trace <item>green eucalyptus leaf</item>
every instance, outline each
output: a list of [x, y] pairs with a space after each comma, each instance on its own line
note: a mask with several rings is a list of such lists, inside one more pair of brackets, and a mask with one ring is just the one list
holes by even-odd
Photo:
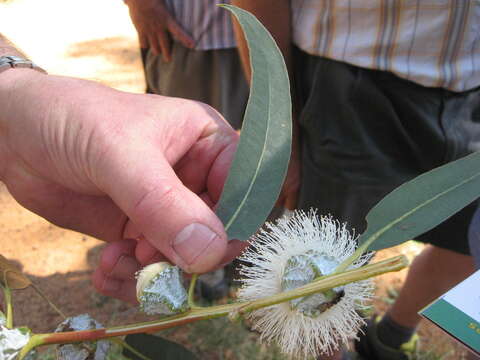
[[222, 221], [230, 238], [246, 240], [262, 225], [273, 207], [282, 187], [290, 158], [292, 129], [290, 88], [287, 71], [282, 55], [271, 35], [253, 15], [246, 11], [231, 5], [221, 5], [236, 16], [245, 34], [249, 48], [252, 75], [249, 99], [244, 117], [240, 140], [216, 213]]
[[418, 236], [433, 228], [466, 206], [480, 196], [480, 151], [432, 170], [419, 176], [395, 189], [370, 210], [366, 218], [368, 224], [367, 229], [359, 238], [359, 245], [368, 250], [378, 250], [394, 246]]
[[[181, 345], [162, 338], [160, 337], [147, 334], [132, 334], [125, 337], [125, 342], [144, 356], [152, 360], [197, 360], [194, 354]], [[123, 355], [133, 360], [144, 360], [126, 348], [124, 348]]]

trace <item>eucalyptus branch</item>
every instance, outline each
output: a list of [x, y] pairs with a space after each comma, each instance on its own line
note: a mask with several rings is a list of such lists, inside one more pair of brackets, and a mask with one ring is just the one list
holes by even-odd
[[344, 272], [344, 271], [362, 256], [366, 251], [368, 247], [375, 238], [372, 237], [371, 241], [368, 241], [360, 245], [355, 251], [352, 255], [345, 260], [336, 268], [334, 273], [336, 274]]
[[385, 229], [381, 229], [383, 230], [377, 232], [370, 237], [356, 249], [354, 253], [339, 265], [335, 270], [335, 274], [340, 273], [344, 271], [356, 261], [366, 252], [367, 252], [368, 247], [381, 235], [385, 232]]
[[11, 289], [6, 285], [7, 286], [3, 286], [3, 290], [4, 298], [6, 309], [6, 327], [10, 329], [13, 328], [13, 313], [12, 294]]
[[194, 299], [194, 295], [196, 282], [198, 278], [198, 274], [192, 274], [191, 282], [190, 282], [188, 294], [188, 304], [190, 308], [194, 308], [196, 307]]
[[7, 273], [8, 275], [9, 270], [7, 270], [3, 272], [3, 282], [4, 284], [3, 289], [4, 299], [6, 310], [6, 327], [10, 329], [13, 328], [13, 309], [12, 292], [8, 282]]
[[23, 359], [27, 356], [29, 352], [36, 348], [36, 347], [44, 345], [44, 341], [45, 335], [33, 335], [30, 339], [28, 343], [23, 347], [18, 356], [18, 360], [22, 360]]
[[389, 272], [398, 271], [407, 267], [409, 263], [407, 259], [403, 254], [395, 257], [344, 272], [323, 277], [308, 284], [298, 288], [258, 300], [251, 302], [240, 307], [239, 313], [244, 314], [255, 310], [309, 295], [319, 292], [323, 292], [342, 285], [363, 280]]
[[196, 307], [187, 312], [159, 320], [115, 327], [80, 331], [33, 335], [30, 341], [20, 353], [19, 360], [24, 359], [28, 352], [35, 347], [41, 345], [71, 343], [75, 342], [92, 341], [138, 333], [154, 332], [201, 320], [211, 319], [230, 315], [239, 316], [247, 314], [255, 310], [327, 290], [353, 282], [363, 280], [389, 272], [398, 271], [408, 266], [408, 260], [403, 254], [383, 261], [347, 271], [343, 273], [327, 276], [298, 288], [254, 301], [236, 303], [202, 308]]

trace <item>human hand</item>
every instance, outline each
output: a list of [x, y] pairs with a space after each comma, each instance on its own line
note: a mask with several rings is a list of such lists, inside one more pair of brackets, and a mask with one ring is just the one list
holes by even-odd
[[126, 3], [128, 5], [131, 19], [137, 31], [141, 48], [151, 48], [155, 55], [162, 54], [163, 59], [167, 62], [171, 60], [171, 36], [188, 48], [193, 48], [195, 44], [190, 35], [185, 32], [168, 11], [166, 8], [163, 0], [127, 0]]
[[[239, 137], [215, 110], [204, 104], [187, 100], [150, 95], [127, 94], [92, 82], [62, 77], [44, 75], [29, 69], [6, 70], [0, 77], [0, 176], [19, 203], [57, 225], [91, 235], [110, 242], [138, 236], [144, 240], [135, 245], [137, 263], [150, 261], [149, 257], [164, 257], [189, 272], [205, 272], [234, 257], [239, 251], [238, 243], [228, 241], [222, 224], [211, 209], [218, 199]], [[131, 300], [125, 293], [133, 292], [128, 283], [116, 281], [109, 273], [97, 270], [94, 280], [96, 287], [105, 294]]]
[[[100, 258], [99, 264], [93, 276], [93, 282], [98, 291], [106, 295], [113, 296], [122, 300], [133, 304], [137, 303], [136, 290], [136, 282], [135, 274], [144, 267], [150, 264], [162, 261], [169, 261], [165, 256], [156, 249], [145, 239], [141, 237], [138, 239], [124, 239], [108, 243], [102, 250]], [[229, 244], [230, 250], [218, 266], [211, 270], [213, 271], [220, 268], [231, 262], [248, 244], [244, 242], [236, 241]]]

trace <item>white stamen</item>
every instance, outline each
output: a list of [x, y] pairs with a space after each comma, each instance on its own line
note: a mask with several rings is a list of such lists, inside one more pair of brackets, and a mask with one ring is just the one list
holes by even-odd
[[[245, 278], [239, 296], [241, 300], [254, 300], [282, 292], [282, 283], [288, 260], [293, 256], [316, 252], [332, 258], [340, 264], [355, 251], [356, 244], [352, 234], [346, 229], [346, 225], [334, 220], [330, 217], [317, 217], [315, 211], [311, 211], [307, 214], [298, 210], [290, 219], [282, 218], [275, 224], [267, 224], [267, 230], [261, 232], [252, 238], [252, 244], [242, 256], [241, 259], [251, 264], [242, 266], [241, 273]], [[371, 297], [373, 287], [369, 280], [348, 284], [342, 287], [344, 292], [339, 301], [315, 317], [304, 315], [301, 310], [287, 302], [256, 311], [250, 315], [255, 322], [254, 327], [260, 332], [263, 340], [277, 342], [284, 353], [299, 357], [317, 356], [321, 353], [330, 354], [342, 344], [346, 344], [348, 340], [355, 337], [360, 327], [364, 322], [356, 311], [365, 308], [364, 302]], [[356, 268], [364, 264], [369, 259], [365, 255], [350, 267]]]

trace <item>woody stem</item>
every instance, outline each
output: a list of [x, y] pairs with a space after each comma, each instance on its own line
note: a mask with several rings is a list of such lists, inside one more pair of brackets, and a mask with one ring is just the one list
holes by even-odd
[[99, 329], [69, 332], [33, 335], [30, 341], [35, 346], [28, 344], [20, 353], [19, 360], [24, 359], [29, 350], [38, 345], [57, 344], [90, 341], [138, 333], [154, 332], [201, 320], [211, 319], [226, 316], [230, 314], [241, 316], [256, 310], [320, 292], [350, 283], [363, 280], [389, 272], [398, 271], [409, 265], [406, 257], [402, 255], [375, 263], [341, 273], [323, 277], [299, 288], [270, 296], [258, 300], [201, 308], [195, 307], [187, 312], [173, 316], [149, 322]]

